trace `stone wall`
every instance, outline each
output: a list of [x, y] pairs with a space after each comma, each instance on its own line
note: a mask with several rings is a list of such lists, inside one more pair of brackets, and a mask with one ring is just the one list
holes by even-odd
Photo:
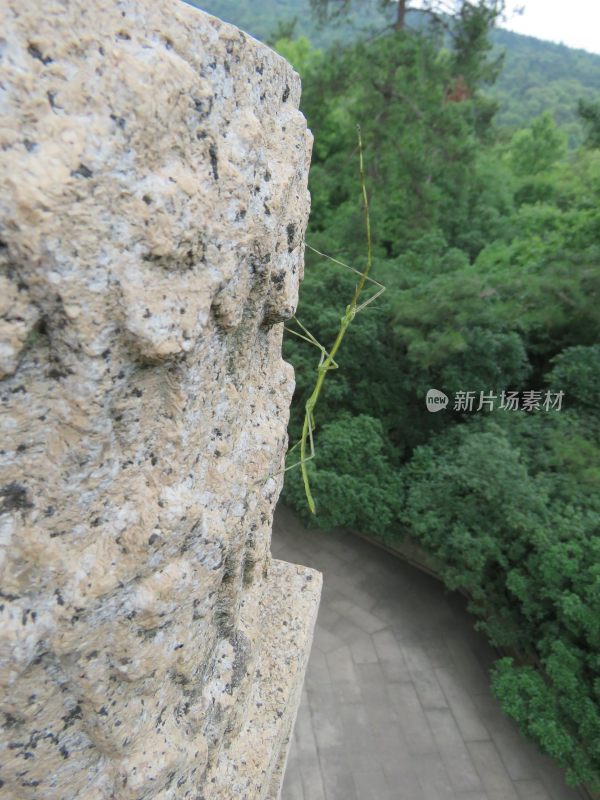
[[279, 494], [293, 372], [281, 359], [282, 321], [294, 313], [303, 262], [303, 237], [309, 205], [306, 185], [311, 139], [298, 108], [300, 80], [284, 60], [243, 33], [175, 0], [0, 0], [0, 378], [2, 439], [0, 453], [0, 646], [1, 720], [0, 797], [15, 800], [277, 798], [318, 603], [320, 574], [270, 559], [272, 510]]

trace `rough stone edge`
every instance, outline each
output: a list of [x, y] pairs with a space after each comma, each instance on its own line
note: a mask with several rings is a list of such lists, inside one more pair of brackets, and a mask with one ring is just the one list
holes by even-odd
[[[299, 105], [299, 98], [302, 86], [300, 75], [293, 65], [283, 56], [272, 47], [258, 39], [243, 28], [227, 21], [187, 0], [176, 0], [179, 12], [183, 8], [185, 14], [190, 13], [190, 20], [193, 21], [195, 13], [199, 13], [205, 17], [216, 27], [224, 31], [229, 30], [231, 33], [243, 35], [245, 44], [260, 52], [268, 51], [270, 56], [277, 62], [286, 67], [291, 81], [295, 84], [294, 88], [298, 90], [298, 100], [296, 103], [296, 109]], [[310, 134], [310, 129], [308, 129], [312, 141], [312, 134]]]
[[252, 798], [263, 800], [279, 800], [291, 738], [310, 654], [322, 587], [322, 574], [314, 569], [274, 559], [271, 564], [261, 600], [261, 627], [263, 639], [247, 716], [241, 733], [227, 753], [225, 770], [219, 771], [219, 797]]
[[[311, 652], [314, 633], [320, 602], [323, 577], [321, 572], [305, 567], [295, 567], [304, 572], [308, 581], [309, 575], [315, 584], [311, 589], [315, 599], [313, 607], [309, 609], [311, 614], [305, 618], [306, 628], [306, 637], [299, 651], [301, 658], [298, 665], [297, 681], [293, 683], [287, 705], [289, 710], [286, 724], [282, 726], [283, 736], [281, 742], [278, 759], [274, 766], [268, 792], [265, 796], [265, 800], [280, 800], [290, 747], [292, 735], [300, 704], [305, 675]], [[273, 562], [288, 568], [296, 566], [287, 562], [279, 561]]]

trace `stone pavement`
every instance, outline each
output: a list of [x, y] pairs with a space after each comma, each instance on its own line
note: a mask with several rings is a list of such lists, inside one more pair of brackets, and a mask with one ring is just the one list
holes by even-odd
[[280, 506], [276, 512], [272, 546], [273, 556], [317, 568], [324, 573], [323, 594], [312, 651], [288, 762], [281, 800], [581, 800], [578, 791], [566, 787], [562, 773], [521, 736], [490, 694], [487, 671], [495, 656], [483, 637], [475, 632], [461, 596], [448, 594], [440, 583], [358, 537], [338, 531], [327, 533], [304, 529], [291, 511]]

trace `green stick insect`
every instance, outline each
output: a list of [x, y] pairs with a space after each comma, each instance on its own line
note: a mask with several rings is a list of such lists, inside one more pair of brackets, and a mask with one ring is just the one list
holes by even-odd
[[[372, 265], [372, 243], [368, 196], [366, 186], [363, 152], [363, 146], [360, 126], [357, 126], [360, 177], [367, 236], [367, 264], [362, 272], [314, 248], [305, 241], [306, 247], [318, 255], [357, 274], [359, 278], [353, 296], [340, 321], [339, 329], [331, 349], [327, 351], [295, 316], [293, 320], [301, 331], [285, 326], [288, 332], [306, 341], [320, 350], [321, 356], [317, 368], [317, 377], [315, 385], [305, 405], [305, 412], [301, 437], [297, 443], [288, 451], [288, 455], [296, 448], [300, 447], [300, 460], [284, 469], [286, 471], [299, 466], [301, 470], [307, 502], [311, 512], [316, 514], [316, 507], [311, 491], [307, 464], [315, 455], [313, 435], [315, 428], [315, 409], [328, 372], [339, 367], [335, 359], [347, 330], [357, 314], [363, 310], [383, 293], [386, 288], [369, 276]], [[359, 301], [368, 281], [378, 287], [378, 291], [360, 304]]]

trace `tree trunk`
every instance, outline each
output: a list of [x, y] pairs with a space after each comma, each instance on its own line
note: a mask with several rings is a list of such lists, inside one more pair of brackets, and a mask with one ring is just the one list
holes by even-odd
[[405, 20], [407, 8], [407, 0], [398, 0], [396, 21], [394, 26], [396, 31], [403, 30], [405, 26]]

